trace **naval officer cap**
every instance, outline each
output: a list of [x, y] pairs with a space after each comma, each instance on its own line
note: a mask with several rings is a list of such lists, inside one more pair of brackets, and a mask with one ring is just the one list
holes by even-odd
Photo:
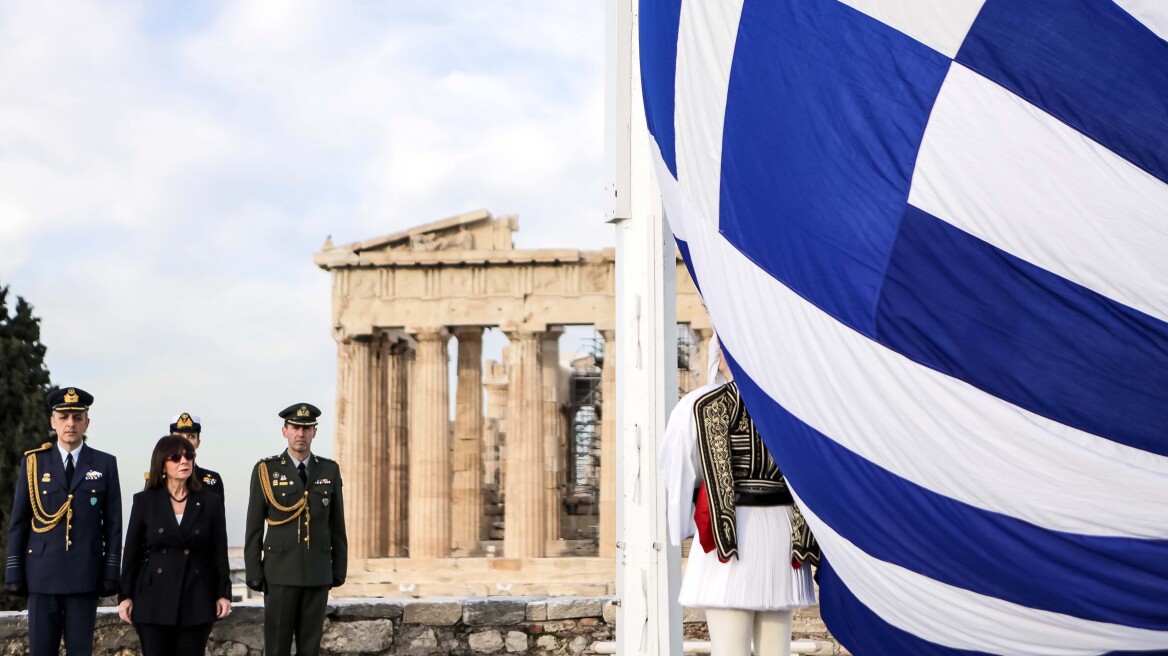
[[73, 411], [87, 411], [94, 401], [94, 397], [80, 388], [70, 387], [54, 389], [48, 392], [46, 399], [51, 410], [64, 412]]
[[317, 418], [321, 415], [321, 411], [313, 405], [308, 403], [298, 403], [288, 407], [279, 413], [279, 416], [284, 419], [286, 423], [297, 426], [303, 426], [308, 427], [317, 425]]
[[201, 420], [199, 416], [184, 412], [171, 418], [170, 429], [170, 433], [189, 433], [196, 434], [201, 433]]

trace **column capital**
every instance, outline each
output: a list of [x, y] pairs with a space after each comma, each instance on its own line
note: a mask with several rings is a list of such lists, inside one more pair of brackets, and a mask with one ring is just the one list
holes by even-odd
[[476, 340], [481, 341], [484, 329], [482, 326], [457, 326], [451, 328], [450, 331], [457, 340], [461, 342], [467, 340]]
[[369, 343], [373, 341], [375, 337], [372, 333], [344, 334], [337, 330], [334, 334], [335, 340], [340, 344], [365, 343]]
[[510, 342], [535, 340], [540, 339], [544, 331], [533, 329], [529, 327], [523, 327], [511, 325], [509, 326], [500, 326], [500, 330], [504, 333]]
[[450, 331], [445, 327], [424, 327], [422, 328], [409, 328], [408, 331], [414, 338], [417, 342], [446, 342], [451, 336]]

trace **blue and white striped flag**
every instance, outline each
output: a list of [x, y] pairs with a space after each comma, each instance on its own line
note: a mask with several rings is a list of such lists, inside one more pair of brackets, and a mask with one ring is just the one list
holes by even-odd
[[1168, 652], [1168, 42], [1168, 1], [1151, 0], [640, 0], [640, 38], [644, 99], [667, 216], [713, 318], [752, 413], [794, 489], [828, 559], [820, 578], [822, 611], [830, 630], [856, 655], [957, 654], [1068, 655]]

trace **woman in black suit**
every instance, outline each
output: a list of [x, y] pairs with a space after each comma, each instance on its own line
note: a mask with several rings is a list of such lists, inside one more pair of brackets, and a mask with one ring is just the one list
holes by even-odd
[[160, 439], [154, 448], [146, 489], [134, 496], [125, 542], [119, 591], [119, 615], [123, 621], [133, 624], [139, 636], [144, 656], [204, 655], [213, 622], [230, 614], [230, 583], [223, 499], [220, 495], [204, 493], [198, 480], [194, 476], [194, 448], [183, 437], [167, 436]]

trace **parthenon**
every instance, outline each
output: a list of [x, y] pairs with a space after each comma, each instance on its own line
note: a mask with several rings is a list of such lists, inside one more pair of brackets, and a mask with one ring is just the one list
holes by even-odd
[[[337, 424], [334, 450], [344, 472], [351, 556], [358, 558], [404, 557], [423, 558], [476, 555], [490, 528], [484, 521], [485, 487], [501, 480], [503, 555], [511, 559], [549, 556], [549, 546], [560, 540], [570, 426], [563, 411], [568, 393], [557, 342], [564, 326], [592, 325], [603, 338], [600, 362], [599, 557], [612, 557], [615, 549], [615, 339], [614, 295], [616, 275], [615, 252], [562, 249], [519, 250], [512, 245], [518, 219], [478, 210], [385, 236], [342, 246], [326, 243], [313, 261], [332, 274], [333, 327], [338, 349]], [[677, 262], [677, 321], [686, 325], [695, 342], [693, 371], [702, 372], [711, 330], [705, 309], [683, 263]], [[483, 333], [488, 328], [499, 328], [510, 342], [505, 363], [483, 363]], [[454, 417], [451, 421], [448, 343], [453, 337], [457, 345]]]

